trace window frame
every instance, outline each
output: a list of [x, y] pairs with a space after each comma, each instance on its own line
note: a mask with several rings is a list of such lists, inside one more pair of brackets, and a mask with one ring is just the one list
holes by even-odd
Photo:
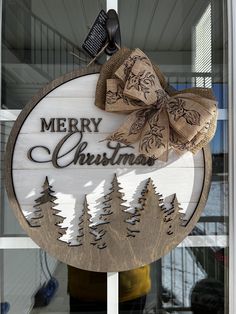
[[[236, 105], [234, 108], [232, 104], [236, 104], [236, 19], [236, 4], [235, 0], [227, 0], [227, 10], [228, 18], [226, 24], [228, 28], [228, 91], [229, 95], [228, 106], [229, 109], [219, 109], [219, 115], [218, 120], [228, 120], [229, 126], [229, 212], [229, 236], [215, 236], [215, 245], [225, 245], [229, 244], [229, 276], [228, 290], [227, 294], [229, 295], [229, 314], [234, 314], [236, 311], [236, 250], [236, 232], [235, 228], [236, 224], [236, 213], [233, 211], [236, 206], [236, 184], [235, 180], [236, 176], [236, 145], [234, 144], [236, 140]], [[107, 314], [118, 314], [119, 311], [118, 307], [119, 291], [118, 273], [108, 273], [107, 276]], [[38, 246], [29, 238], [24, 236], [16, 237], [8, 236], [10, 237], [0, 237], [0, 250], [7, 249], [38, 249]], [[189, 236], [178, 246], [212, 246], [212, 236], [193, 236]], [[22, 110], [16, 110], [0, 109], [0, 121], [14, 121]], [[118, 12], [118, 0], [106, 0], [107, 10], [114, 9]], [[0, 0], [0, 39], [2, 42], [2, 4], [4, 0]], [[2, 85], [0, 85], [0, 96], [2, 96]], [[1, 67], [0, 68], [0, 79], [2, 78]], [[1, 49], [0, 50], [0, 60], [2, 60]], [[208, 237], [209, 237], [210, 242], [208, 242]]]

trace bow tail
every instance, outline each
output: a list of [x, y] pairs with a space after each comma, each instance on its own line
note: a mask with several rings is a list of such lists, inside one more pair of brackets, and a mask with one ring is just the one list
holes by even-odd
[[215, 133], [217, 124], [217, 112], [215, 112], [209, 120], [209, 121], [205, 123], [201, 129], [195, 134], [192, 139], [188, 141], [186, 138], [177, 133], [175, 129], [171, 127], [170, 130], [170, 146], [174, 149], [177, 154], [182, 154], [189, 151], [195, 154], [209, 143], [213, 137]]
[[147, 121], [145, 125], [141, 134], [139, 149], [141, 153], [152, 158], [161, 160], [162, 161], [167, 161], [168, 157], [168, 153], [169, 145], [168, 146], [169, 138], [169, 122], [167, 113], [165, 109], [160, 110], [155, 112]]
[[192, 142], [194, 143], [190, 149], [190, 150], [193, 154], [197, 153], [197, 152], [208, 144], [212, 139], [213, 138], [216, 131], [217, 123], [217, 112], [212, 118], [207, 125], [205, 125], [195, 137]]

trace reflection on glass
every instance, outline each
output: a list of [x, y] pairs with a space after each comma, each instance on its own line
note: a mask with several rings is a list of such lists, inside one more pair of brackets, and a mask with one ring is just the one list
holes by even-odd
[[211, 34], [212, 27], [211, 8], [211, 4], [209, 4], [206, 9], [197, 23], [194, 27], [193, 37], [194, 41], [193, 44], [194, 48], [193, 53], [194, 53], [193, 58], [193, 71], [197, 73], [196, 80], [196, 87], [203, 87], [212, 88], [212, 80], [211, 76], [206, 75], [211, 75], [212, 71], [212, 32]]
[[22, 109], [34, 94], [41, 88], [50, 81], [64, 74], [72, 71], [81, 67], [86, 67], [91, 59], [87, 56], [81, 48], [83, 42], [91, 26], [100, 10], [105, 9], [106, 5], [105, 0], [72, 0], [68, 1], [58, 0], [52, 0], [48, 1], [40, 0], [12, 0], [3, 2], [2, 47], [2, 108], [7, 109]]
[[[1, 194], [0, 209], [1, 217], [0, 232], [0, 236], [7, 236], [24, 235], [25, 233], [20, 226], [15, 216], [14, 215], [13, 210], [11, 209], [4, 185], [2, 185], [1, 188]], [[13, 122], [8, 121], [10, 122], [0, 122], [0, 126], [1, 132], [0, 136], [1, 138], [1, 147], [2, 157], [4, 154], [6, 145], [13, 123]], [[2, 175], [4, 172], [4, 158], [2, 158], [0, 163], [1, 171]]]
[[[0, 236], [8, 236], [25, 235], [25, 233], [20, 226], [10, 206], [6, 191], [4, 185], [1, 186], [0, 211], [1, 217], [0, 232]], [[1, 148], [2, 156], [4, 156], [6, 144], [12, 127], [13, 126], [13, 122], [9, 121], [7, 122], [0, 122], [0, 126], [1, 132], [0, 136], [1, 142]], [[4, 172], [4, 158], [2, 158], [0, 164], [1, 173], [3, 174]]]
[[97, 273], [80, 270], [66, 265], [58, 261], [40, 249], [23, 249], [19, 250], [4, 250], [0, 251], [0, 270], [2, 275], [0, 284], [1, 290], [1, 302], [5, 304], [6, 308], [9, 308], [9, 314], [14, 313], [24, 314], [29, 313], [33, 314], [54, 313], [61, 313], [65, 314], [72, 313], [97, 313], [104, 314], [107, 312], [106, 289], [106, 273]]
[[209, 279], [207, 278], [197, 282], [193, 289], [191, 293], [191, 309], [193, 313], [194, 314], [199, 314], [205, 311], [210, 314], [216, 313], [219, 314], [223, 314], [224, 312], [224, 284], [221, 282], [214, 279]]
[[147, 265], [136, 269], [119, 273], [119, 312], [122, 313], [138, 313], [136, 314], [143, 313], [146, 304], [147, 295], [150, 291], [151, 287], [151, 282], [150, 267], [151, 266]]
[[228, 255], [227, 250], [223, 247], [189, 247], [185, 248], [177, 248], [160, 260], [148, 266], [144, 266], [143, 269], [149, 270], [144, 274], [139, 273], [139, 269], [128, 272], [120, 272], [120, 314], [127, 313], [134, 313], [138, 314], [145, 313], [194, 313], [223, 314], [226, 300], [224, 294], [224, 288], [225, 274], [228, 268]]
[[95, 313], [106, 313], [107, 307], [106, 297], [107, 293], [107, 274], [105, 273], [92, 272], [83, 270], [70, 266], [68, 266], [68, 289], [70, 309], [70, 313], [82, 313], [86, 312]]
[[224, 271], [227, 266], [227, 257], [224, 248], [206, 247], [208, 248], [191, 247], [193, 248], [178, 248], [162, 259], [162, 281], [164, 290], [170, 293], [168, 301], [166, 300], [164, 306], [165, 308], [180, 307], [185, 307], [190, 308], [191, 304], [190, 295], [196, 283], [205, 278], [210, 278], [219, 281], [223, 284], [224, 282]]
[[[29, 313], [35, 314], [38, 313], [53, 312], [58, 313], [62, 311], [67, 313], [69, 309], [69, 299], [67, 295], [67, 271], [66, 266], [43, 252], [42, 250], [34, 249], [16, 249], [14, 250], [1, 250], [0, 253], [1, 277], [1, 302], [9, 303], [9, 314], [14, 313], [20, 313], [24, 314]], [[47, 287], [49, 283], [52, 287]], [[47, 289], [47, 293], [45, 293], [46, 287]]]

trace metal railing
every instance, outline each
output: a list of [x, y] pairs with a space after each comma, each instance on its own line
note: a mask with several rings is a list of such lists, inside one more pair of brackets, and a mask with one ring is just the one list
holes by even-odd
[[221, 282], [223, 286], [225, 274], [225, 269], [228, 260], [226, 248], [206, 247], [187, 247], [185, 248], [178, 248], [172, 251], [160, 261], [162, 273], [162, 287], [159, 298], [162, 300], [161, 308], [165, 309], [168, 313], [183, 312], [189, 311], [191, 306], [191, 293], [196, 284], [201, 280], [206, 278], [210, 278], [216, 282]]
[[73, 42], [36, 15], [27, 7], [19, 1], [17, 3], [17, 16], [21, 17], [19, 24], [23, 23], [22, 20], [27, 26], [27, 35], [23, 35], [29, 37], [23, 39], [28, 43], [23, 54], [22, 50], [12, 48], [8, 43], [8, 39], [4, 37], [4, 31], [3, 34], [3, 44], [11, 50], [22, 63], [27, 63], [35, 68], [49, 80], [53, 79], [61, 75], [74, 70], [75, 68], [87, 65], [91, 59], [80, 49], [79, 45]]
[[31, 53], [32, 51], [31, 58], [32, 64], [38, 67], [42, 71], [48, 74], [51, 79], [55, 78], [65, 73], [72, 71], [76, 68], [80, 67], [85, 66], [90, 62], [90, 58], [86, 56], [84, 52], [79, 49], [79, 47], [43, 21], [38, 17], [31, 13], [31, 46], [32, 44]]
[[[196, 87], [212, 87], [208, 85], [211, 83], [213, 79], [213, 75], [212, 73], [200, 72], [180, 72], [182, 73], [174, 72], [166, 72], [165, 75], [169, 84], [179, 85], [183, 88]], [[216, 76], [218, 81], [218, 77], [219, 76], [214, 74], [214, 78], [216, 78]]]
[[229, 217], [227, 216], [201, 216], [197, 224], [190, 234], [191, 235], [227, 235], [228, 229], [228, 225]]

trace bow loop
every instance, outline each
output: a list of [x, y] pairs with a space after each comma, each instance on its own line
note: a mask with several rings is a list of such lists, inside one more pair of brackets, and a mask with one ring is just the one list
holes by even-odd
[[167, 107], [167, 113], [168, 111], [170, 125], [176, 133], [180, 135], [182, 139], [183, 139], [187, 142], [191, 141], [203, 128], [208, 128], [213, 117], [216, 113], [216, 102], [212, 100], [207, 99], [194, 94], [186, 93], [187, 94], [176, 95], [169, 100]]
[[156, 75], [151, 66], [144, 64], [140, 61], [139, 61], [134, 64], [131, 70], [125, 84], [124, 91], [124, 95], [133, 99], [141, 101], [147, 105], [151, 105], [156, 102], [156, 91], [158, 87], [157, 85], [158, 79]]
[[129, 144], [139, 141], [139, 151], [143, 154], [149, 157], [166, 161], [168, 157], [168, 150], [171, 148], [178, 152], [192, 151], [194, 153], [199, 150], [210, 141], [214, 134], [216, 126], [217, 112], [215, 100], [192, 93], [183, 91], [173, 96], [169, 95], [162, 87], [158, 76], [147, 56], [140, 50], [136, 48], [115, 72], [115, 78], [107, 79], [106, 103], [105, 110], [109, 111], [129, 113], [127, 119], [120, 128], [111, 135], [107, 137], [107, 140], [114, 140]]

